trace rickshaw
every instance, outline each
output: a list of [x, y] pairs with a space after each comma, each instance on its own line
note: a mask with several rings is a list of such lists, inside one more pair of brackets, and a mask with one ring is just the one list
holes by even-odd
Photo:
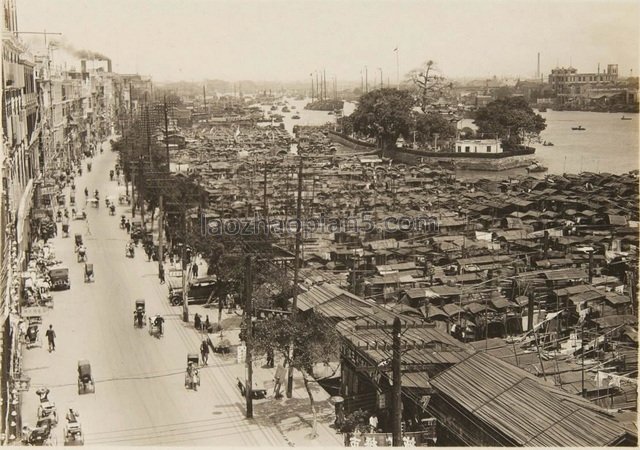
[[141, 328], [144, 326], [145, 312], [145, 299], [138, 299], [135, 301], [134, 318], [134, 327]]
[[75, 200], [75, 196], [76, 195], [72, 194], [70, 196], [70, 206], [72, 206], [72, 207], [76, 205]]
[[85, 283], [93, 282], [94, 280], [94, 273], [93, 264], [91, 263], [85, 263], [85, 267], [84, 278]]
[[62, 237], [65, 238], [69, 237], [69, 224], [67, 223], [63, 223], [62, 226]]
[[44, 419], [49, 417], [52, 425], [56, 425], [58, 422], [57, 409], [54, 402], [46, 400], [47, 401], [41, 401], [38, 410], [37, 414], [38, 420]]
[[86, 212], [84, 209], [80, 211], [76, 211], [76, 212], [73, 216], [73, 220], [86, 220]]
[[84, 443], [84, 438], [81, 427], [80, 423], [78, 419], [79, 414], [71, 408], [66, 415], [67, 424], [64, 428], [64, 446], [83, 445]]
[[189, 353], [187, 356], [187, 367], [185, 375], [185, 388], [190, 389], [197, 391], [197, 388], [200, 384], [200, 379], [198, 371], [199, 361], [199, 355], [196, 353]]
[[120, 205], [126, 205], [130, 204], [130, 197], [126, 194], [119, 194], [118, 201]]
[[87, 263], [88, 257], [86, 249], [82, 244], [77, 250], [77, 262], [83, 262]]
[[98, 198], [89, 198], [87, 201], [87, 203], [96, 208], [99, 208], [99, 202]]
[[75, 248], [76, 252], [78, 251], [79, 247], [83, 245], [83, 239], [81, 234], [75, 234], [74, 238], [75, 240]]
[[65, 206], [66, 204], [66, 198], [64, 194], [58, 194], [57, 197], [57, 201], [59, 206]]
[[50, 419], [42, 419], [44, 420], [39, 420], [36, 427], [32, 428], [28, 425], [24, 425], [22, 429], [22, 443], [26, 445], [38, 446], [49, 445], [55, 445], [54, 437], [51, 434], [52, 425]]
[[133, 242], [128, 242], [125, 247], [125, 256], [127, 257], [134, 258], [135, 254], [135, 246]]
[[91, 367], [89, 361], [85, 360], [79, 360], [78, 363], [78, 394], [81, 394], [85, 393], [89, 390], [95, 394], [95, 383], [92, 376], [91, 371]]
[[116, 212], [116, 208], [114, 203], [111, 203], [109, 206], [109, 213], [111, 216], [115, 216]]
[[148, 318], [149, 334], [155, 337], [159, 338], [163, 336], [163, 327], [164, 319], [161, 315], [157, 315]]

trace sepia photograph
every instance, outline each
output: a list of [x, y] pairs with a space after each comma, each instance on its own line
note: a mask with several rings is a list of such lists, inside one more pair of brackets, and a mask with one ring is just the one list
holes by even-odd
[[640, 2], [628, 0], [2, 0], [2, 141], [0, 152], [0, 446], [171, 447], [638, 447], [638, 339]]

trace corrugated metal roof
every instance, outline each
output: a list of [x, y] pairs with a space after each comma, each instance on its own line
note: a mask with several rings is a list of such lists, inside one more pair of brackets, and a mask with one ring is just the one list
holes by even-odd
[[547, 447], [560, 446], [605, 446], [623, 437], [627, 431], [613, 420], [596, 412], [592, 406], [578, 398], [573, 399], [558, 389], [541, 383], [532, 375], [522, 370], [485, 353], [477, 353], [433, 378], [429, 381], [435, 389], [465, 409], [467, 413], [479, 418], [489, 428], [497, 430], [512, 440], [514, 445]]

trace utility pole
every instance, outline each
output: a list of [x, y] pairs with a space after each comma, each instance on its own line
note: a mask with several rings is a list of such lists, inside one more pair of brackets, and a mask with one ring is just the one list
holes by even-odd
[[265, 161], [264, 165], [264, 169], [263, 172], [264, 176], [263, 180], [264, 184], [263, 191], [263, 215], [266, 221], [268, 222], [268, 209], [267, 188], [267, 165]]
[[[299, 153], [300, 162], [298, 172], [298, 178], [296, 214], [296, 223], [295, 250], [294, 273], [294, 287], [292, 309], [292, 321], [295, 321], [297, 313], [297, 306], [300, 257], [301, 235], [302, 226], [301, 221], [302, 198], [303, 178], [303, 161], [302, 154]], [[293, 368], [291, 364], [288, 371], [287, 398], [292, 398], [293, 380]], [[293, 343], [290, 347], [290, 355], [293, 355]]]
[[182, 212], [181, 216], [183, 233], [181, 263], [182, 261], [182, 284], [183, 306], [183, 321], [188, 323], [189, 321], [188, 299], [187, 286], [187, 275], [189, 270], [191, 266], [190, 261], [185, 265], [186, 251], [186, 208], [185, 204], [186, 200], [186, 196], [184, 192], [182, 194]]
[[584, 366], [585, 351], [584, 346], [584, 321], [581, 325], [580, 343], [581, 345], [581, 395], [582, 397], [586, 397], [585, 389]]
[[368, 66], [365, 66], [365, 93], [368, 93]]
[[393, 322], [393, 355], [392, 360], [393, 382], [392, 419], [392, 427], [393, 447], [399, 447], [403, 446], [402, 437], [402, 411], [401, 360], [401, 339], [402, 325], [400, 319], [396, 317]]
[[168, 109], [167, 105], [166, 94], [164, 96], [164, 110], [165, 132], [165, 143], [166, 151], [167, 167], [167, 171], [170, 172], [170, 154], [169, 150], [168, 131]]
[[159, 205], [158, 228], [159, 237], [158, 240], [158, 267], [159, 273], [163, 273], [163, 261], [164, 257], [163, 248], [163, 236], [164, 232], [163, 221], [164, 216], [163, 215], [163, 196], [161, 193], [159, 196]]
[[253, 418], [252, 389], [253, 384], [252, 377], [253, 373], [252, 362], [252, 314], [253, 310], [252, 293], [252, 263], [251, 256], [247, 255], [245, 258], [245, 310], [246, 332], [246, 350], [245, 359], [247, 372], [246, 375], [245, 393], [246, 405], [246, 418]]

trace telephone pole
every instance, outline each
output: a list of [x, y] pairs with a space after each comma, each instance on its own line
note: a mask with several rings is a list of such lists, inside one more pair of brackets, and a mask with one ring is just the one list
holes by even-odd
[[[298, 172], [297, 202], [296, 209], [296, 223], [295, 250], [294, 273], [294, 288], [292, 306], [292, 321], [295, 321], [297, 313], [297, 305], [300, 258], [301, 236], [302, 225], [301, 222], [302, 197], [303, 179], [303, 161], [302, 154], [299, 153], [300, 162]], [[290, 364], [288, 372], [287, 393], [286, 391], [287, 398], [292, 398], [293, 380], [293, 368]], [[293, 343], [290, 347], [290, 355], [293, 355]]]
[[158, 231], [159, 235], [158, 240], [158, 267], [159, 273], [163, 273], [164, 269], [163, 268], [163, 256], [164, 258], [163, 249], [163, 236], [164, 232], [163, 223], [163, 196], [161, 193], [159, 196], [159, 206], [158, 227]]
[[399, 447], [403, 446], [402, 437], [402, 409], [401, 362], [401, 339], [402, 325], [400, 320], [397, 316], [393, 322], [393, 352], [392, 361], [393, 381], [392, 420], [392, 429], [393, 447]]
[[245, 331], [246, 335], [246, 351], [245, 358], [247, 374], [246, 375], [245, 393], [246, 407], [246, 418], [253, 418], [252, 389], [253, 384], [252, 377], [253, 373], [252, 362], [252, 311], [253, 307], [252, 296], [252, 261], [251, 256], [247, 255], [245, 258], [245, 285], [244, 289], [245, 295], [245, 315], [246, 327]]

